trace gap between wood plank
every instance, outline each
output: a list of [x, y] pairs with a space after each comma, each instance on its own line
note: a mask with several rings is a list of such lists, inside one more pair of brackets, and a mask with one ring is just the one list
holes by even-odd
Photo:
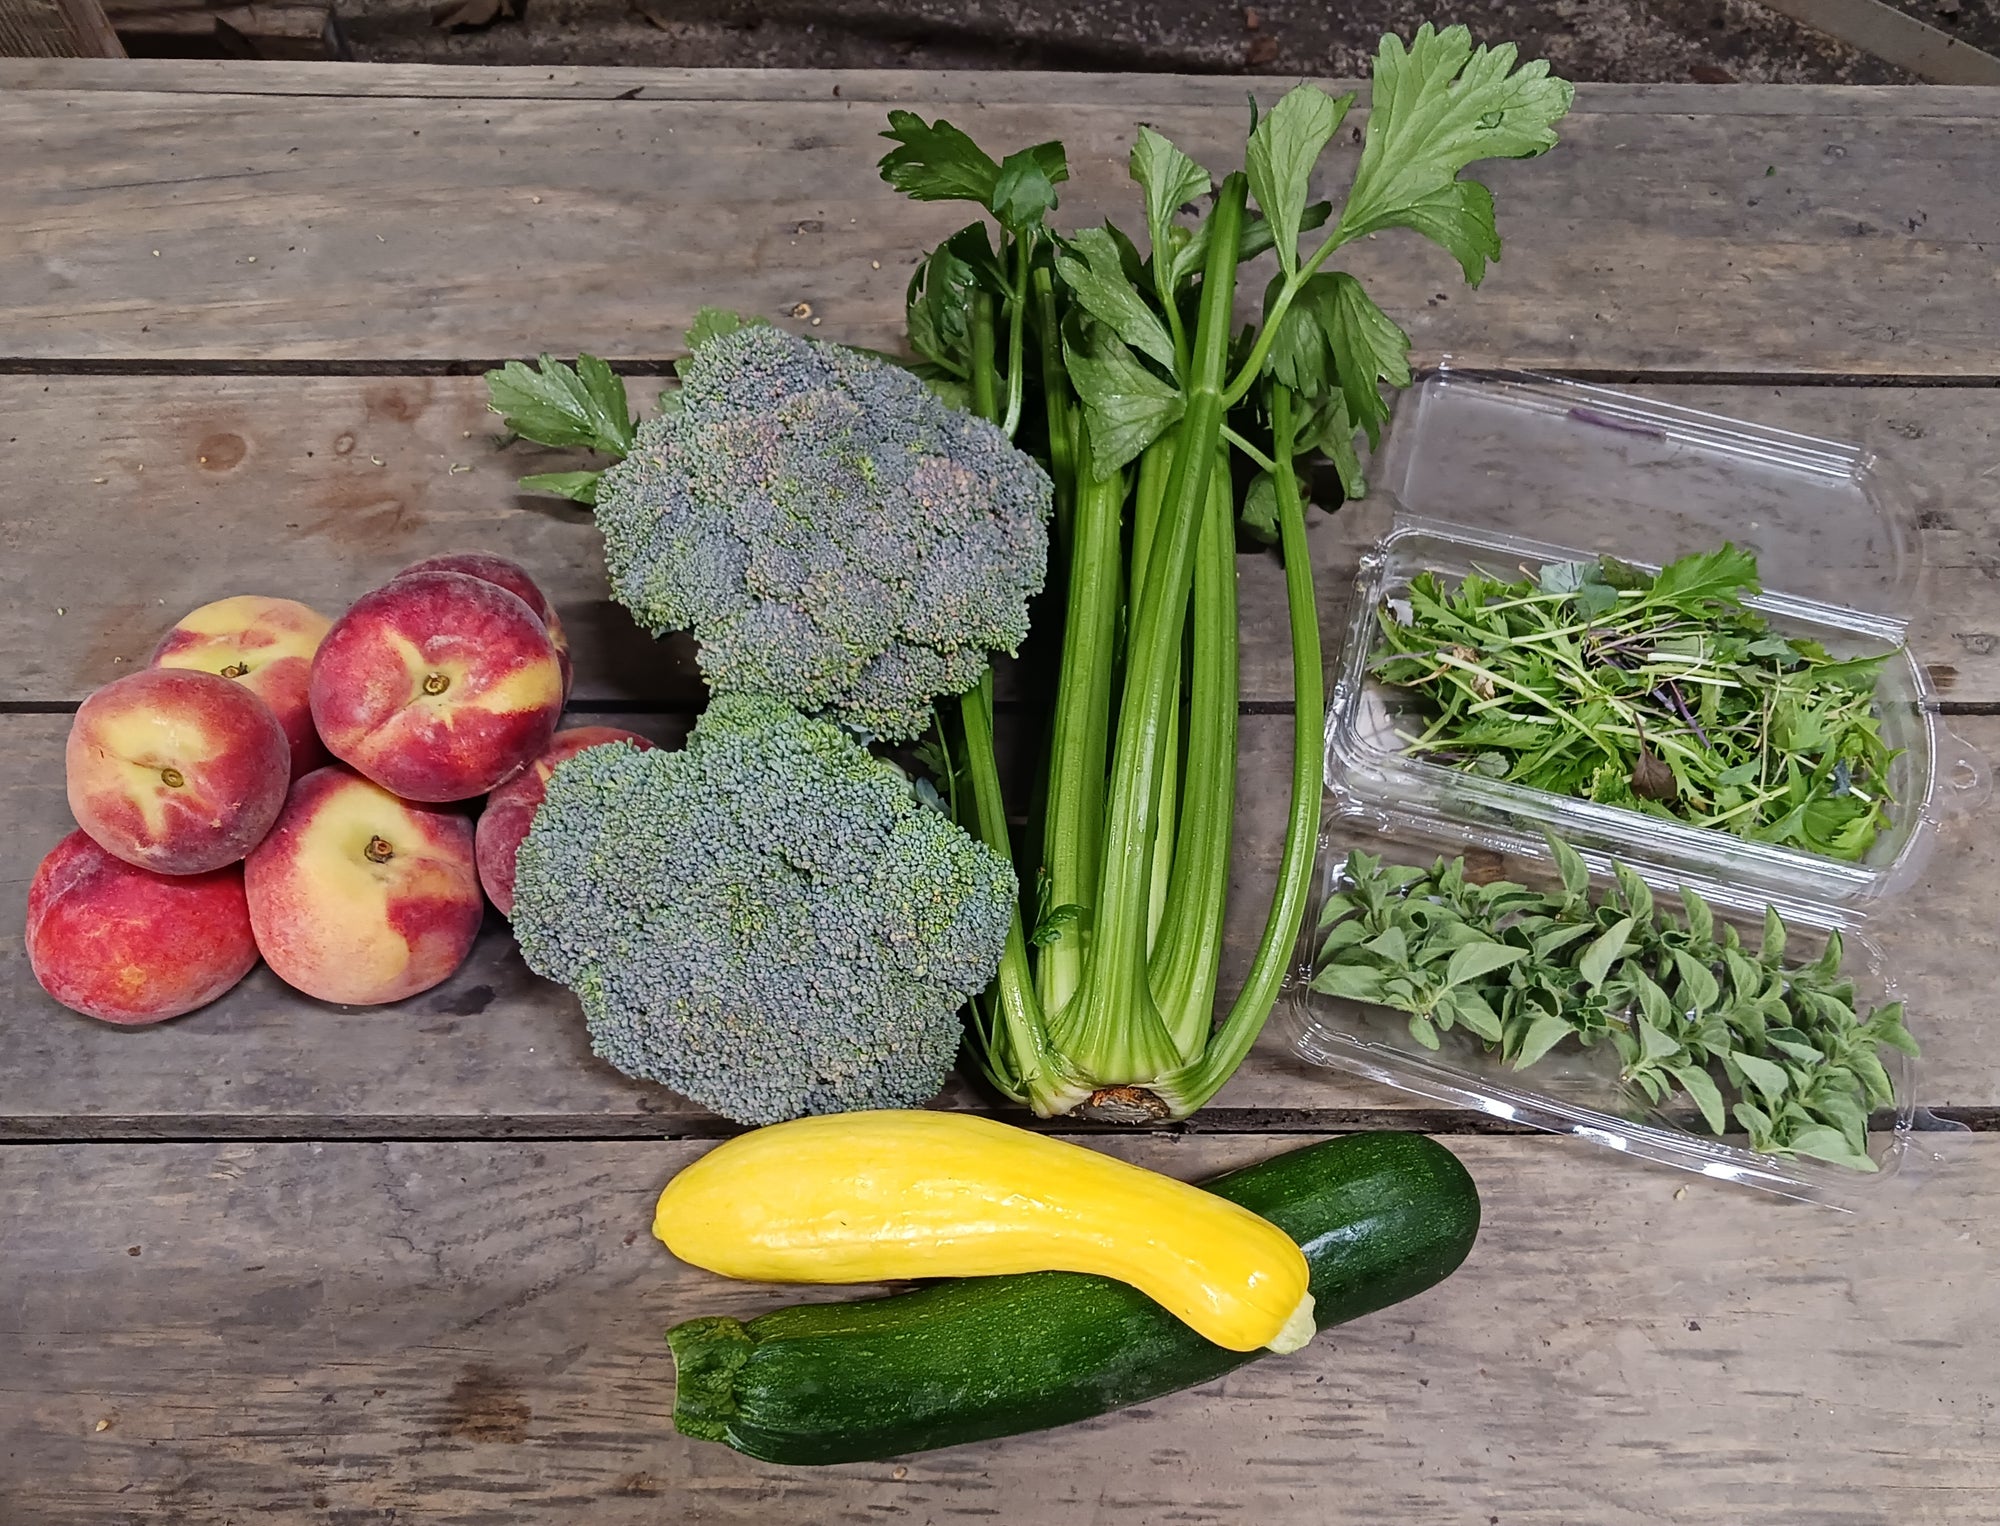
[[[115, 1118], [0, 1118], [0, 1149], [68, 1144], [298, 1143], [303, 1142], [386, 1143], [512, 1141], [582, 1143], [703, 1140], [734, 1137], [748, 1130], [721, 1118], [678, 1120], [667, 1127], [642, 1115], [608, 1120], [600, 1116], [561, 1120], [454, 1118], [192, 1115]], [[1042, 1134], [1144, 1140], [1206, 1135], [1290, 1134], [1320, 1136], [1379, 1130], [1418, 1132], [1442, 1137], [1511, 1136], [1547, 1137], [1545, 1131], [1471, 1111], [1438, 1108], [1260, 1109], [1209, 1108], [1169, 1126], [1134, 1129], [1070, 1119], [1040, 1120], [1009, 1110], [985, 1114]], [[1917, 1132], [2000, 1132], [2000, 1106], [1930, 1108], [1939, 1128]], [[1886, 1114], [1871, 1118], [1871, 1131], [1888, 1132], [1893, 1120]]]
[[[477, 376], [524, 357], [436, 360], [418, 358], [324, 359], [183, 358], [165, 360], [141, 357], [81, 358], [0, 355], [0, 375], [53, 376], [231, 376], [400, 378]], [[1810, 372], [1717, 369], [1550, 367], [1534, 368], [1543, 374], [1596, 385], [1755, 386], [1837, 389], [2000, 389], [2000, 373]], [[607, 358], [613, 371], [626, 376], [668, 375], [684, 356]]]
[[[805, 102], [835, 99], [851, 105], [1037, 105], [1237, 106], [1249, 91], [1268, 101], [1300, 77], [1334, 93], [1354, 90], [1366, 110], [1368, 81], [1330, 77], [1089, 71], [692, 68], [579, 65], [521, 66], [161, 59], [123, 61], [109, 67], [99, 60], [0, 59], [0, 90], [104, 91], [325, 98], [634, 101]], [[1584, 81], [1578, 91], [1578, 110], [1600, 114], [1661, 114], [1669, 111], [1742, 116], [1943, 116], [1979, 118], [2000, 114], [2000, 98], [1984, 87], [1959, 85], [1634, 84]]]

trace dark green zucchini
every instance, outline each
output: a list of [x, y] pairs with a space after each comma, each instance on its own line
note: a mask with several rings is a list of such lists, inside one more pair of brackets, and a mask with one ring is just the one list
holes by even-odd
[[[802, 1466], [874, 1459], [1062, 1425], [1213, 1379], [1268, 1352], [1237, 1353], [1210, 1343], [1129, 1285], [1087, 1274], [1047, 1273], [947, 1280], [864, 1302], [793, 1305], [752, 1319], [700, 1318], [666, 1332], [678, 1368], [675, 1426], [684, 1435], [718, 1441], [761, 1460]], [[1454, 1155], [1421, 1134], [1373, 1133], [1339, 1137], [1287, 1153], [1203, 1184], [1280, 1226], [1302, 1246], [1309, 1263], [1317, 1324], [1324, 1329], [1422, 1292], [1456, 1270], [1472, 1247], [1480, 1218], [1476, 1188]]]

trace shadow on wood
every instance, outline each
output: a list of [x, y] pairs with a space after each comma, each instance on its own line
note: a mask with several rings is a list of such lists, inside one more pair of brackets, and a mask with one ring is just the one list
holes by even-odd
[[332, 5], [325, 0], [277, 0], [273, 3], [236, 3], [232, 0], [105, 0], [105, 11], [129, 54], [155, 58], [225, 58], [293, 61], [350, 58], [351, 53]]

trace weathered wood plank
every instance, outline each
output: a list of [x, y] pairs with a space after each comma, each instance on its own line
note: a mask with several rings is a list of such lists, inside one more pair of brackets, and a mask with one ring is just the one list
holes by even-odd
[[[0, 1137], [319, 1136], [716, 1132], [719, 1122], [661, 1087], [630, 1081], [591, 1057], [573, 999], [525, 970], [499, 917], [493, 915], [470, 962], [443, 986], [390, 1008], [344, 1009], [300, 998], [264, 969], [213, 1007], [154, 1028], [118, 1029], [61, 1010], [33, 983], [19, 939], [27, 883], [41, 855], [71, 826], [62, 794], [61, 749], [65, 716], [0, 716], [0, 929]], [[1919, 887], [1873, 930], [1912, 1012], [1911, 1025], [1925, 1047], [1921, 1097], [1927, 1104], [1989, 1112], [2000, 1108], [2000, 1072], [1987, 1023], [1992, 972], [2000, 962], [2000, 803], [1950, 834]], [[1198, 1127], [1233, 1128], [1281, 1119], [1289, 1126], [1347, 1126], [1414, 1106], [1403, 1094], [1312, 1068], [1295, 1058], [1275, 1021], [1243, 1068], [1198, 1119]], [[1222, 984], [1233, 993], [1260, 931], [1282, 834], [1290, 717], [1245, 716], [1237, 838]], [[1954, 723], [1990, 754], [2000, 750], [2000, 718], [1959, 718]], [[953, 1080], [947, 1106], [988, 1105], [967, 1082]], [[671, 739], [683, 722], [624, 721]]]
[[124, 60], [124, 51], [98, 0], [0, 0], [0, 53], [34, 59], [81, 58]]
[[[498, 428], [478, 377], [0, 376], [0, 428], [14, 482], [0, 521], [0, 702], [70, 702], [143, 660], [162, 629], [186, 609], [232, 592], [280, 592], [334, 612], [410, 560], [441, 550], [477, 547], [512, 555], [536, 572], [557, 602], [578, 656], [578, 702], [668, 706], [699, 702], [700, 688], [687, 641], [649, 642], [606, 596], [598, 538], [585, 510], [514, 492], [517, 475], [573, 463], [523, 446], [497, 452]], [[1931, 577], [1911, 639], [1947, 700], [2000, 703], [2000, 469], [1989, 427], [1992, 394], [1972, 388], [1649, 386], [1636, 391], [1798, 430], [1867, 442], [1896, 458], [1928, 490], [1918, 512]], [[1243, 693], [1251, 702], [1284, 702], [1291, 692], [1281, 570], [1273, 555], [1246, 555], [1239, 561], [1244, 618]], [[1329, 650], [1336, 644], [1359, 550], [1383, 528], [1380, 503], [1314, 518], [1313, 536]], [[633, 377], [630, 393], [650, 409], [658, 379]], [[1606, 525], [1605, 547], [1623, 547], [1616, 526]]]
[[[0, 262], [0, 308], [11, 311], [2, 359], [479, 359], [544, 347], [634, 357], [667, 355], [700, 301], [771, 312], [809, 300], [833, 331], [859, 343], [893, 343], [907, 264], [962, 219], [962, 210], [902, 202], [875, 179], [881, 101], [516, 100], [500, 113], [477, 101], [21, 90], [0, 97], [0, 137], [27, 149], [9, 160], [0, 213], [17, 256]], [[1859, 99], [1849, 113], [1799, 117], [1702, 111], [1702, 97], [1660, 96], [1653, 111], [1592, 110], [1587, 95], [1553, 157], [1491, 168], [1510, 256], [1478, 295], [1463, 294], [1449, 258], [1406, 237], [1357, 249], [1354, 267], [1410, 329], [1420, 354], [1604, 369], [1991, 377], [2000, 324], [1987, 294], [2000, 220], [2000, 138], [1955, 115], [1883, 115]], [[1006, 146], [1060, 133], [1075, 171], [1063, 215], [1077, 224], [1132, 208], [1122, 166], [1136, 118], [1152, 117], [1209, 163], [1237, 162], [1243, 125], [1241, 106], [1136, 100], [984, 103], [964, 116], [986, 141]]]
[[[495, 450], [502, 435], [479, 378], [0, 377], [0, 435], [14, 464], [34, 477], [0, 509], [0, 644], [15, 668], [0, 681], [0, 700], [71, 699], [145, 661], [161, 632], [190, 607], [237, 592], [282, 593], [334, 613], [409, 562], [446, 549], [485, 549], [514, 557], [532, 570], [558, 605], [583, 678], [577, 697], [669, 705], [699, 700], [700, 686], [687, 641], [651, 642], [607, 596], [599, 537], [587, 511], [559, 500], [517, 494], [516, 476], [563, 462], [527, 446]], [[652, 403], [658, 381], [635, 377], [632, 396]]]
[[[1238, 106], [1248, 92], [1272, 100], [1293, 82], [1272, 77], [1016, 70], [980, 71], [448, 65], [376, 63], [351, 68], [301, 60], [250, 64], [235, 60], [141, 60], [110, 70], [86, 61], [0, 60], [0, 89], [33, 89], [377, 97], [512, 99], [844, 100], [888, 104], [1000, 103], [1004, 102]], [[1717, 86], [1588, 82], [1579, 86], [1579, 98], [1591, 112], [1652, 114], [1664, 110], [1743, 115], [1851, 115], [1859, 108], [1877, 116], [2000, 115], [2000, 103], [1981, 87], [1752, 84]], [[1366, 81], [1320, 79], [1329, 91], [1367, 91]]]
[[[217, 1526], [254, 1517], [484, 1526], [527, 1519], [630, 1523], [941, 1521], [988, 1514], [1037, 1523], [1503, 1521], [1511, 1526], [1946, 1523], [1982, 1519], [2000, 1482], [1991, 1331], [2000, 1309], [1990, 1232], [2000, 1205], [2000, 1138], [1960, 1135], [1860, 1217], [1783, 1205], [1551, 1140], [1452, 1140], [1485, 1197], [1485, 1227], [1469, 1262], [1445, 1285], [1203, 1388], [1062, 1431], [880, 1463], [782, 1470], [671, 1433], [672, 1371], [660, 1330], [696, 1313], [755, 1313], [801, 1294], [729, 1283], [677, 1265], [648, 1235], [651, 1198], [697, 1148], [679, 1144], [412, 1144], [11, 1147], [0, 1153], [0, 1209], [10, 1227], [0, 1330], [0, 1517], [45, 1526]], [[1143, 1163], [1196, 1178], [1294, 1142], [1267, 1138], [1123, 1142]]]

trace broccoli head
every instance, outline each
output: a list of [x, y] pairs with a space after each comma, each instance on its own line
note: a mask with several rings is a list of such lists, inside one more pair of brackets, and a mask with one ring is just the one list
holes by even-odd
[[933, 699], [972, 688], [995, 651], [1015, 651], [1028, 632], [1027, 601], [1044, 583], [1052, 489], [1047, 473], [991, 423], [951, 408], [910, 372], [867, 354], [754, 324], [702, 343], [684, 366], [677, 406], [641, 426], [631, 453], [598, 481], [596, 509], [613, 593], [652, 634], [691, 630], [712, 692], [767, 694], [888, 741], [915, 737], [928, 726]]
[[1011, 865], [917, 798], [896, 766], [872, 757], [838, 727], [763, 696], [722, 695], [711, 704], [680, 751], [642, 751], [625, 742], [589, 748], [558, 766], [519, 851], [513, 927], [528, 965], [578, 993], [596, 1054], [629, 1075], [661, 1082], [736, 1121], [761, 1124], [813, 1113], [918, 1105], [939, 1091], [960, 1042], [959, 1008], [994, 975], [1018, 892]]

